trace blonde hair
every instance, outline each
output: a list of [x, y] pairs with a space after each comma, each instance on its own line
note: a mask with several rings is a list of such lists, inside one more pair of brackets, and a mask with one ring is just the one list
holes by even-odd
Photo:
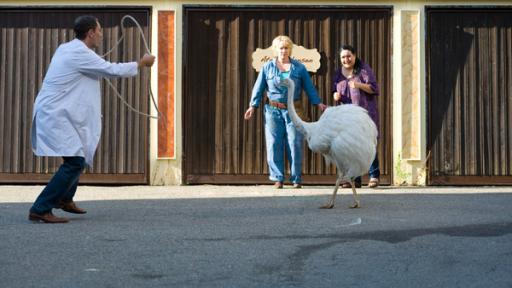
[[279, 45], [281, 41], [285, 42], [287, 46], [290, 50], [290, 54], [291, 56], [293, 47], [294, 43], [293, 42], [288, 36], [280, 35], [276, 37], [275, 37], [272, 42], [272, 46], [275, 54], [276, 53], [279, 51]]

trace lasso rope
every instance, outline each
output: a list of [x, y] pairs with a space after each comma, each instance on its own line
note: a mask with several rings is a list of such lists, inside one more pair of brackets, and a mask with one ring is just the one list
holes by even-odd
[[[149, 86], [149, 93], [154, 106], [157, 112], [158, 116], [151, 115], [138, 110], [129, 104], [120, 94], [117, 90], [117, 88], [113, 85], [109, 79], [105, 78], [108, 85], [112, 88], [116, 95], [122, 102], [125, 105], [132, 111], [140, 115], [155, 119], [160, 119], [163, 115], [159, 110], [153, 95], [150, 82]], [[108, 52], [100, 57], [104, 57], [108, 55], [121, 43], [124, 38], [124, 22], [127, 18], [133, 21], [137, 27], [140, 34], [142, 38], [147, 54], [151, 54], [149, 47], [146, 40], [142, 29], [139, 23], [135, 19], [135, 18], [130, 15], [125, 15], [121, 20], [121, 36], [115, 45]], [[164, 123], [165, 125], [165, 120]]]

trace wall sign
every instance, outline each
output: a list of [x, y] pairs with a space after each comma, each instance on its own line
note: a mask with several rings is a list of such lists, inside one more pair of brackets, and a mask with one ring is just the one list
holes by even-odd
[[[320, 54], [316, 48], [312, 49], [307, 49], [303, 46], [293, 45], [292, 53], [291, 58], [295, 59], [304, 64], [309, 72], [316, 72], [320, 67]], [[259, 72], [264, 64], [275, 57], [273, 49], [271, 45], [270, 47], [264, 49], [258, 48], [256, 50], [252, 55], [253, 62], [252, 63], [253, 68], [258, 72]]]

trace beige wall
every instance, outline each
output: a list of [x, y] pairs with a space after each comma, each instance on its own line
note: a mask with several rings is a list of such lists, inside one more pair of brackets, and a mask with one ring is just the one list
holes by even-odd
[[426, 135], [425, 124], [426, 120], [425, 93], [425, 45], [423, 37], [424, 33], [424, 5], [405, 4], [400, 6], [395, 6], [393, 40], [393, 57], [398, 60], [393, 62], [393, 158], [394, 184], [399, 185], [403, 184], [424, 185], [426, 180], [425, 167]]

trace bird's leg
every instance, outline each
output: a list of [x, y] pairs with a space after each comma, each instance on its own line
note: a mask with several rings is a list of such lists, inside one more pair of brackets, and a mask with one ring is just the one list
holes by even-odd
[[358, 197], [355, 187], [355, 181], [353, 180], [351, 180], [352, 192], [353, 192], [354, 202], [350, 207], [351, 208], [358, 208], [360, 207], [360, 203]]
[[336, 182], [336, 184], [334, 189], [333, 194], [329, 202], [326, 204], [320, 207], [322, 209], [332, 209], [334, 206], [335, 200], [336, 194], [337, 196], [337, 191], [341, 182], [341, 177], [339, 177]]

